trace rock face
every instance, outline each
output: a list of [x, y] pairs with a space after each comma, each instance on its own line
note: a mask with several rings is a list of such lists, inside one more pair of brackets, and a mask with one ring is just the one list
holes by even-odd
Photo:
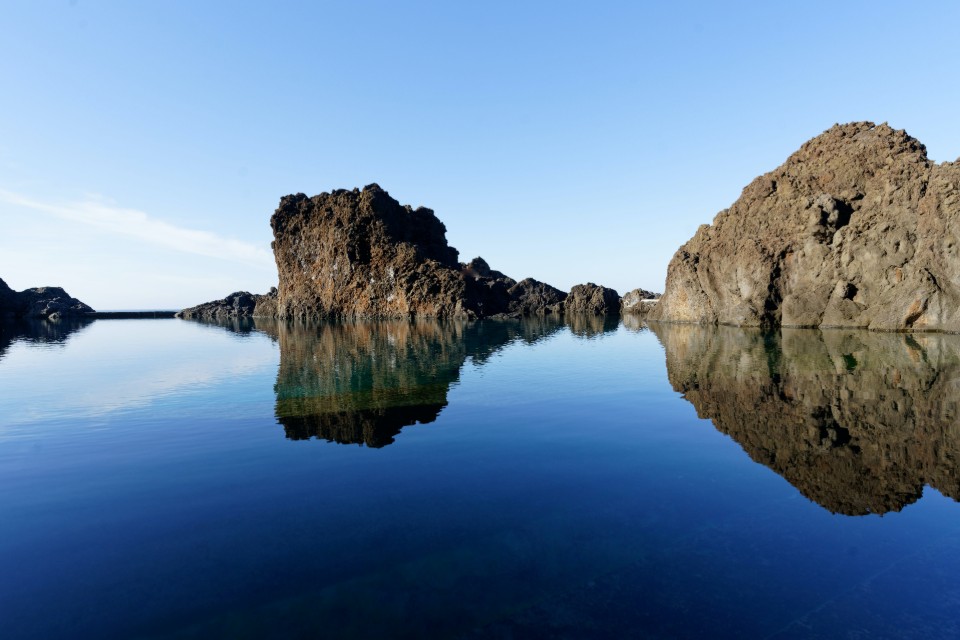
[[837, 125], [802, 146], [781, 167], [754, 180], [731, 207], [717, 215], [712, 225], [704, 225], [676, 253], [669, 266], [665, 292], [650, 318], [657, 320], [749, 326], [857, 327], [881, 330], [960, 330], [960, 163], [935, 164], [927, 159], [925, 147], [903, 131], [867, 122]]
[[266, 294], [253, 294], [244, 291], [235, 292], [220, 300], [204, 303], [190, 308], [184, 309], [177, 313], [176, 317], [185, 319], [220, 320], [231, 318], [260, 317], [274, 317], [276, 312], [277, 289], [273, 288]]
[[71, 297], [60, 287], [41, 287], [29, 289], [19, 292], [13, 290], [0, 278], [0, 317], [13, 318], [40, 318], [57, 319], [67, 317], [76, 317], [95, 312], [92, 308], [77, 299]]
[[598, 315], [618, 314], [620, 309], [620, 296], [615, 290], [590, 283], [573, 286], [564, 303], [564, 311], [568, 313]]
[[957, 382], [960, 378], [960, 336], [933, 333], [921, 334], [879, 333], [844, 330], [785, 329], [778, 333], [720, 327], [687, 326], [656, 323], [651, 327], [664, 347], [669, 381], [696, 409], [698, 416], [710, 419], [718, 430], [732, 437], [754, 461], [773, 469], [806, 496], [832, 512], [850, 515], [880, 514], [901, 509], [919, 499], [926, 484], [957, 501], [960, 497], [960, 425], [957, 421]]
[[401, 318], [408, 317], [475, 318], [507, 314], [543, 314], [559, 311], [564, 295], [556, 289], [530, 279], [518, 282], [494, 270], [479, 258], [466, 265], [458, 262], [458, 251], [447, 244], [444, 225], [430, 209], [402, 206], [375, 183], [360, 190], [340, 190], [311, 197], [301, 194], [285, 196], [270, 221], [274, 235], [273, 245], [280, 280], [277, 308], [278, 318]]

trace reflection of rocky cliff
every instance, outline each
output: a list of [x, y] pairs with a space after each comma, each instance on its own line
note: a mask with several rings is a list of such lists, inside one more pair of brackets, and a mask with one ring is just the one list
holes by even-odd
[[957, 421], [960, 393], [960, 335], [904, 334], [845, 331], [784, 330], [778, 334], [738, 329], [656, 324], [652, 327], [665, 348], [669, 378], [673, 387], [695, 406], [699, 416], [711, 419], [718, 430], [733, 437], [754, 460], [775, 470], [808, 497], [833, 512], [854, 515], [896, 511], [920, 498], [925, 483], [956, 499], [960, 499], [960, 425]]
[[460, 369], [468, 357], [480, 363], [508, 343], [518, 341], [533, 342], [556, 331], [561, 325], [543, 318], [521, 322], [513, 321], [458, 322], [404, 321], [326, 323], [274, 323], [264, 329], [278, 336], [281, 353], [276, 390], [276, 416], [290, 439], [318, 438], [340, 443], [362, 443], [370, 447], [381, 447], [390, 444], [403, 427], [435, 420], [446, 404], [448, 388], [459, 379]]

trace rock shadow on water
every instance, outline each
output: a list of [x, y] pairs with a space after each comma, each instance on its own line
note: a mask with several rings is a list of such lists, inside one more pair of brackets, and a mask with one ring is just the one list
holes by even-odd
[[925, 484], [956, 500], [960, 499], [960, 425], [957, 421], [960, 384], [960, 336], [943, 334], [908, 334], [842, 330], [783, 329], [777, 333], [733, 328], [650, 323], [665, 350], [669, 380], [676, 391], [693, 404], [701, 418], [710, 419], [718, 430], [732, 437], [753, 460], [774, 470], [810, 499], [833, 513], [849, 515], [882, 514], [899, 510], [921, 498]]

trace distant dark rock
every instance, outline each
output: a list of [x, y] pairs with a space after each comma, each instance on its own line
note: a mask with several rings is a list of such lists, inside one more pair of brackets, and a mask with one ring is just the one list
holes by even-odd
[[592, 283], [574, 285], [564, 302], [564, 313], [601, 315], [612, 314], [618, 314], [620, 310], [620, 296], [615, 290]]
[[92, 308], [79, 300], [70, 296], [60, 287], [39, 287], [17, 292], [11, 288], [0, 278], [0, 317], [11, 318], [56, 319], [81, 316], [94, 312]]
[[277, 288], [273, 288], [266, 294], [253, 294], [243, 291], [232, 293], [223, 299], [205, 303], [182, 310], [175, 315], [179, 318], [190, 319], [217, 320], [231, 318], [258, 317], [272, 317], [276, 315]]

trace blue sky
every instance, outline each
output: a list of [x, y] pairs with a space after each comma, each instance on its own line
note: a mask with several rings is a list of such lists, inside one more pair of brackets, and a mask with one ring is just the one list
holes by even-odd
[[402, 203], [434, 208], [464, 262], [480, 254], [494, 267], [518, 279], [530, 276], [563, 288], [591, 280], [624, 292], [637, 286], [660, 291], [674, 250], [733, 201], [752, 178], [781, 164], [801, 143], [840, 121], [886, 121], [920, 139], [937, 162], [960, 157], [960, 37], [960, 2], [655, 3], [627, 2], [232, 2], [9, 0], [0, 4], [0, 276], [15, 288], [56, 284], [98, 309], [184, 307], [244, 289], [260, 293], [276, 283], [269, 218], [283, 194], [320, 192], [377, 182]]

